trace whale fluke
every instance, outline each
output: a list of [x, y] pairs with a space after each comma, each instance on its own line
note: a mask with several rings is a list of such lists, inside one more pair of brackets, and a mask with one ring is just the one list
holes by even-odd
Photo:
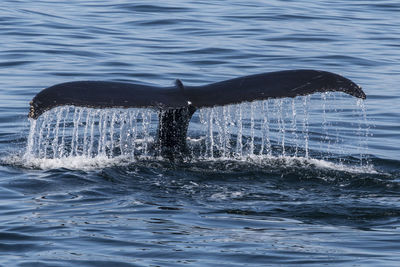
[[170, 87], [161, 87], [119, 82], [95, 81], [82, 81], [62, 83], [47, 88], [38, 93], [30, 103], [29, 117], [35, 119], [48, 110], [58, 106], [69, 105], [94, 108], [152, 108], [160, 110], [157, 144], [160, 148], [161, 154], [173, 159], [177, 154], [184, 154], [186, 150], [186, 133], [190, 119], [197, 108], [227, 105], [273, 98], [282, 98], [313, 94], [317, 92], [340, 91], [365, 100], [366, 96], [360, 87], [350, 80], [337, 74], [324, 71], [312, 70], [287, 70], [246, 76], [201, 86], [184, 86], [180, 80], [176, 80], [175, 85]]
[[68, 82], [59, 84], [46, 88], [37, 94], [30, 103], [30, 108], [29, 117], [35, 119], [48, 110], [60, 106], [70, 105], [83, 107], [96, 108], [146, 108], [150, 107], [155, 108], [178, 108], [187, 106], [187, 102], [181, 92], [175, 87], [159, 87], [136, 84], [118, 82], [98, 81], [78, 81], [74, 82]]
[[248, 102], [273, 98], [280, 98], [293, 97], [312, 94], [317, 92], [340, 91], [365, 100], [366, 96], [360, 87], [350, 80], [337, 74], [323, 71], [311, 70], [290, 70], [259, 74], [247, 76], [210, 84], [204, 86], [190, 87], [185, 87], [185, 92], [186, 96], [192, 103], [195, 107], [203, 107], [218, 106], [244, 102]]
[[47, 88], [38, 93], [31, 102], [29, 117], [36, 119], [44, 112], [58, 106], [69, 105], [96, 108], [120, 108], [145, 107], [165, 109], [172, 109], [186, 107], [190, 104], [197, 108], [225, 105], [274, 98], [294, 97], [319, 92], [340, 91], [365, 100], [366, 96], [359, 86], [350, 80], [337, 74], [323, 71], [311, 70], [289, 70], [284, 71], [265, 73], [247, 76], [201, 86], [184, 86], [180, 80], [176, 81], [175, 86], [169, 87], [161, 87], [118, 82], [96, 81], [82, 81], [62, 83]]

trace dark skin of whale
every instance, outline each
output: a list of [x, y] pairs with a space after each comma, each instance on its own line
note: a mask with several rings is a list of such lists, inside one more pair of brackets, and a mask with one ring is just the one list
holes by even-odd
[[38, 93], [30, 103], [29, 117], [35, 119], [48, 110], [58, 106], [69, 105], [93, 108], [152, 108], [160, 110], [159, 115], [159, 122], [157, 143], [161, 156], [172, 159], [179, 158], [186, 154], [186, 133], [191, 116], [198, 108], [220, 106], [273, 98], [285, 98], [312, 94], [318, 92], [338, 91], [346, 93], [355, 97], [365, 99], [366, 95], [360, 87], [349, 79], [334, 73], [316, 70], [287, 70], [246, 76], [200, 86], [184, 86], [180, 80], [176, 80], [175, 85], [170, 87], [162, 87], [119, 82], [97, 81], [82, 81], [62, 83], [47, 88]]

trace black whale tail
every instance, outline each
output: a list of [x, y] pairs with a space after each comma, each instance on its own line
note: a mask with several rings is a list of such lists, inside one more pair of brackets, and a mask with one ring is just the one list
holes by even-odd
[[44, 89], [35, 96], [30, 104], [29, 118], [36, 119], [46, 111], [58, 106], [70, 105], [94, 108], [154, 108], [160, 110], [157, 143], [163, 156], [169, 158], [175, 158], [186, 153], [186, 135], [190, 119], [197, 108], [227, 105], [273, 98], [282, 98], [313, 94], [317, 92], [340, 91], [365, 100], [366, 96], [359, 85], [342, 76], [329, 72], [313, 70], [289, 70], [284, 71], [265, 73], [241, 77], [202, 86], [184, 86], [180, 80], [176, 81], [175, 86], [169, 87], [160, 87], [128, 83], [95, 81], [83, 81], [63, 83]]

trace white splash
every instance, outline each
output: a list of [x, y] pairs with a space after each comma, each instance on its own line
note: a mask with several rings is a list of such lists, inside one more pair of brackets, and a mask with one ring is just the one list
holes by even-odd
[[[268, 100], [227, 106], [200, 109], [193, 117], [189, 126], [188, 141], [193, 160], [244, 160], [258, 161], [262, 164], [270, 164], [271, 160], [290, 166], [293, 162], [297, 164], [318, 166], [340, 170], [343, 166], [328, 161], [329, 158], [347, 157], [357, 151], [362, 169], [367, 165], [367, 142], [369, 126], [366, 121], [366, 112], [363, 103], [354, 104], [347, 98], [346, 106], [354, 108], [350, 113], [351, 119], [347, 110], [343, 112], [347, 117], [342, 117], [341, 110], [336, 108], [335, 94], [324, 93], [318, 100], [308, 96], [291, 99]], [[153, 157], [156, 153], [153, 145], [158, 125], [158, 115], [156, 111], [145, 109], [108, 109], [100, 110], [67, 106], [54, 109], [45, 113], [37, 120], [30, 120], [30, 129], [26, 149], [20, 161], [25, 167], [47, 169], [55, 168], [84, 169], [93, 169], [116, 165], [131, 163], [138, 159]], [[357, 127], [351, 127], [351, 121], [358, 121]]]

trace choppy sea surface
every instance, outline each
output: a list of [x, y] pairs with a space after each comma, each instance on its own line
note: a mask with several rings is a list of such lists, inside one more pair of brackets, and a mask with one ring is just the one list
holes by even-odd
[[[0, 266], [258, 266], [275, 265], [398, 266], [400, 259], [400, 4], [396, 1], [164, 1], [160, 2], [138, 1], [6, 1], [0, 5]], [[190, 160], [174, 163], [152, 155], [158, 112], [145, 109], [111, 110], [64, 107], [47, 112], [37, 121], [28, 121], [29, 101], [42, 89], [61, 82], [83, 80], [121, 81], [170, 87], [176, 77], [189, 85], [199, 85], [252, 74], [288, 69], [319, 69], [341, 74], [362, 86], [368, 98], [363, 101], [341, 93], [318, 94], [293, 99], [271, 100], [198, 110], [189, 125]]]

